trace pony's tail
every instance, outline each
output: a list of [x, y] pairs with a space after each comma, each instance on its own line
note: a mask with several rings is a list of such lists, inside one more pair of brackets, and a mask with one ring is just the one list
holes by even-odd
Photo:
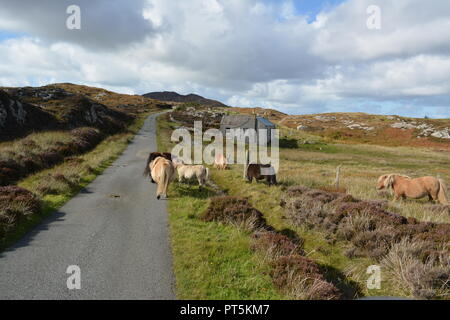
[[445, 180], [439, 179], [439, 188], [438, 199], [440, 203], [444, 205], [448, 205], [449, 204], [449, 200], [447, 192], [447, 188], [445, 182], [443, 181]]
[[146, 177], [150, 177], [150, 164], [152, 155], [150, 154], [147, 160], [144, 172], [143, 171], [143, 176]]
[[161, 182], [158, 186], [158, 195], [163, 195], [167, 197], [167, 192], [171, 177], [170, 175], [169, 168], [163, 168], [162, 173]]

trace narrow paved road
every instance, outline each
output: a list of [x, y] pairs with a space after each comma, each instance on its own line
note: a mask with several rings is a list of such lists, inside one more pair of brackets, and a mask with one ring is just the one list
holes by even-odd
[[[149, 152], [156, 150], [156, 116], [151, 116], [122, 156], [80, 194], [75, 197], [50, 218], [5, 252], [0, 253], [0, 299], [174, 299], [171, 253], [169, 242], [166, 201], [157, 201], [155, 195], [155, 186], [141, 176]], [[81, 274], [81, 290], [71, 290], [67, 289], [67, 280], [70, 274], [66, 274], [67, 268], [72, 265], [80, 266]]]

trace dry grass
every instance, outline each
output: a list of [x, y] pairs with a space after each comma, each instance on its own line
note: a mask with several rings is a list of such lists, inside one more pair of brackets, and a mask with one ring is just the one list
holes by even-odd
[[450, 181], [450, 171], [449, 152], [435, 152], [428, 150], [405, 148], [394, 148], [360, 145], [355, 146], [335, 145], [325, 145], [323, 151], [305, 151], [301, 149], [291, 150], [283, 149], [281, 153], [282, 164], [278, 179], [285, 185], [302, 185], [315, 188], [321, 188], [330, 186], [334, 183], [336, 167], [342, 164], [340, 185], [347, 190], [347, 192], [360, 199], [372, 200], [376, 199], [389, 201], [389, 210], [407, 217], [413, 217], [423, 221], [450, 223], [450, 212], [444, 210], [437, 210], [428, 204], [426, 200], [408, 200], [396, 203], [392, 201], [393, 197], [386, 193], [379, 193], [375, 188], [378, 177], [387, 173], [398, 172], [415, 177], [424, 176], [439, 176], [446, 181]]
[[433, 299], [437, 297], [448, 298], [450, 287], [449, 282], [448, 265], [449, 261], [434, 261], [429, 259], [424, 262], [417, 258], [427, 247], [427, 243], [419, 241], [413, 241], [404, 239], [393, 246], [381, 263], [388, 276], [404, 291], [406, 295], [413, 296], [420, 299]]
[[448, 255], [448, 246], [450, 242], [450, 225], [419, 222], [412, 218], [407, 219], [401, 216], [387, 211], [383, 202], [365, 201], [358, 200], [349, 195], [333, 193], [310, 189], [305, 187], [293, 187], [288, 189], [285, 202], [286, 210], [293, 224], [323, 231], [330, 240], [347, 242], [349, 246], [346, 254], [349, 258], [362, 257], [369, 257], [381, 263], [388, 278], [400, 288], [403, 294], [421, 299], [444, 298], [444, 292], [450, 288], [447, 283], [448, 273], [445, 267], [449, 264]]
[[91, 128], [81, 128], [70, 131], [46, 132], [32, 134], [23, 139], [17, 140], [12, 142], [2, 143], [0, 146], [1, 153], [0, 158], [0, 185], [7, 185], [15, 183], [17, 180], [40, 170], [52, 167], [64, 161], [65, 157], [67, 157], [86, 152], [95, 147], [104, 137], [98, 130]]
[[41, 200], [28, 190], [14, 186], [9, 186], [7, 187], [0, 187], [0, 248], [3, 244], [3, 241], [7, 234], [24, 220], [33, 215], [39, 214], [41, 210]]
[[[304, 239], [304, 249], [307, 255], [325, 268], [328, 279], [332, 279], [335, 284], [344, 292], [345, 298], [351, 298], [365, 296], [411, 296], [398, 286], [390, 274], [384, 275], [381, 290], [368, 290], [366, 286], [367, 275], [366, 271], [369, 266], [379, 263], [373, 259], [363, 256], [350, 258], [346, 255], [349, 248], [344, 241], [336, 241], [320, 230], [312, 230], [304, 225], [294, 225], [286, 216], [285, 210], [280, 206], [280, 201], [285, 192], [286, 187], [299, 181], [303, 184], [324, 189], [330, 187], [335, 175], [335, 165], [330, 166], [329, 174], [320, 176], [317, 172], [325, 171], [318, 165], [305, 163], [306, 169], [300, 171], [297, 165], [295, 170], [286, 175], [282, 174], [280, 178], [281, 186], [268, 188], [265, 184], [246, 184], [242, 179], [242, 166], [236, 166], [228, 171], [212, 171], [212, 179], [230, 194], [247, 197], [254, 206], [263, 212], [267, 222], [278, 230], [288, 230], [292, 234], [297, 234]], [[365, 230], [368, 224], [367, 214], [363, 213], [360, 217], [350, 218], [349, 223], [357, 229]], [[374, 182], [361, 174], [362, 179], [367, 185]], [[341, 184], [347, 189], [355, 190], [355, 185]], [[317, 203], [308, 210], [320, 210]], [[388, 203], [386, 209], [392, 211], [392, 204]], [[282, 163], [282, 171], [287, 169]], [[299, 176], [292, 176], [294, 171]], [[417, 206], [425, 206], [421, 202]], [[440, 220], [433, 215], [434, 220]], [[290, 183], [285, 183], [288, 178]], [[372, 186], [367, 186], [370, 191]], [[283, 149], [282, 154], [287, 151]], [[445, 220], [436, 222], [445, 222]]]

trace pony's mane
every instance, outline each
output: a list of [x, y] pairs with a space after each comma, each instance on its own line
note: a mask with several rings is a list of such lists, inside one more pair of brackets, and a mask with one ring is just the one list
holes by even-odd
[[412, 178], [406, 175], [393, 173], [394, 174], [390, 174], [387, 176], [397, 176], [409, 179], [413, 179]]

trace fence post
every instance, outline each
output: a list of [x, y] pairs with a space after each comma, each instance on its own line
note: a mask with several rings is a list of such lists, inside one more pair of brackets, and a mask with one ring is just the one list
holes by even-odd
[[244, 166], [243, 175], [243, 179], [245, 180], [247, 176], [247, 170], [249, 163], [249, 152], [250, 151], [246, 150], [246, 160]]
[[339, 165], [337, 168], [336, 173], [336, 177], [335, 184], [336, 190], [339, 190], [340, 184], [340, 174], [342, 165]]

